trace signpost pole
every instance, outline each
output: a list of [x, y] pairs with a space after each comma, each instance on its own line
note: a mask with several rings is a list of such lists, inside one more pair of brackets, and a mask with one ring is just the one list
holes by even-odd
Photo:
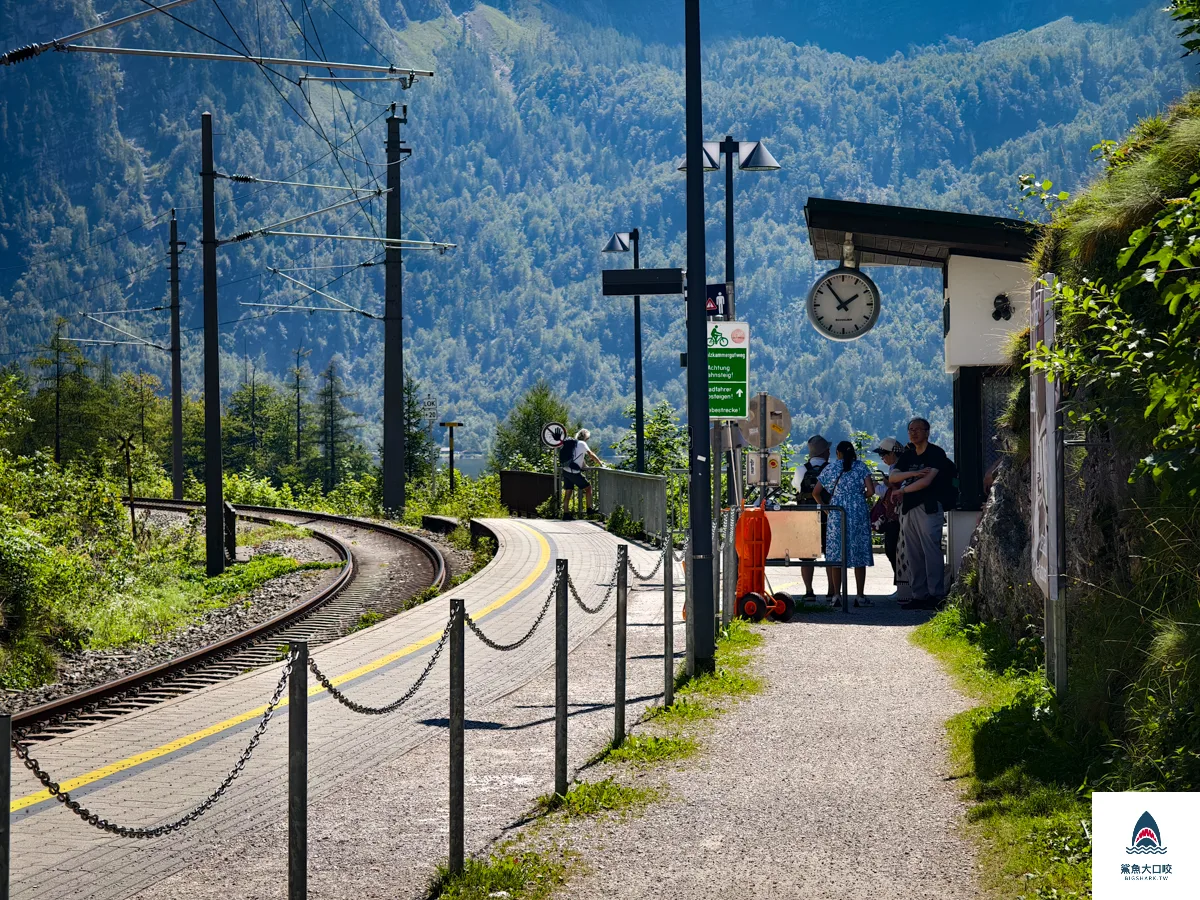
[[450, 493], [453, 494], [455, 490], [454, 446], [454, 429], [457, 427], [462, 427], [464, 423], [457, 421], [443, 421], [438, 424], [448, 429], [449, 461], [449, 485]]
[[[636, 472], [645, 473], [645, 449], [643, 381], [640, 294], [635, 296], [633, 302], [634, 328], [635, 404]], [[640, 269], [640, 256], [639, 249], [640, 237], [639, 230], [635, 228], [631, 233], [633, 248], [633, 266], [635, 270]]]

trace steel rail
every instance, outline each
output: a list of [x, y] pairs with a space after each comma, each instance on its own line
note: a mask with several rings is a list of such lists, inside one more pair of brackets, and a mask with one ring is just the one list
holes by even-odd
[[[224, 657], [268, 639], [281, 630], [299, 623], [321, 609], [348, 588], [358, 573], [355, 557], [349, 546], [337, 536], [314, 531], [313, 536], [334, 549], [345, 564], [335, 581], [301, 603], [239, 633], [144, 670], [126, 675], [109, 682], [14, 713], [12, 719], [14, 728], [20, 732], [36, 732], [37, 726], [67, 720], [73, 715], [115, 699], [127, 697], [177, 678], [185, 677], [210, 664], [219, 664]], [[376, 531], [396, 538], [417, 548], [433, 566], [434, 575], [429, 586], [447, 587], [450, 580], [444, 558], [435, 545], [421, 537], [391, 526], [347, 516], [286, 508], [251, 506], [238, 506], [238, 515], [242, 520], [263, 524], [277, 524], [280, 517], [320, 520]], [[148, 509], [191, 512], [203, 508], [199, 502], [134, 498], [135, 506]]]

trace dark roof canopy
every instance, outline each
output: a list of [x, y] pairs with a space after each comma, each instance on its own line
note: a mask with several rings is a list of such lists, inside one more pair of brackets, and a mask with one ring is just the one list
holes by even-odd
[[887, 265], [941, 267], [952, 253], [995, 259], [1021, 261], [1030, 255], [1037, 239], [1037, 226], [1023, 220], [810, 197], [804, 211], [814, 256], [818, 260], [841, 260], [846, 235], [851, 232], [861, 265]]

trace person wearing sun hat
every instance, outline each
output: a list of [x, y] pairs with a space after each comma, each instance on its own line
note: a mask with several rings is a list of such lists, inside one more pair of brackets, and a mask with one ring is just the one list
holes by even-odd
[[[894, 574], [893, 582], [897, 584], [898, 570], [897, 555], [901, 526], [900, 517], [901, 495], [898, 488], [888, 483], [885, 478], [885, 483], [877, 487], [883, 491], [872, 510], [872, 526], [883, 535], [885, 553], [892, 566]], [[886, 475], [890, 475], [894, 470], [904, 446], [897, 439], [889, 437], [882, 440], [872, 452], [879, 455], [886, 469]]]

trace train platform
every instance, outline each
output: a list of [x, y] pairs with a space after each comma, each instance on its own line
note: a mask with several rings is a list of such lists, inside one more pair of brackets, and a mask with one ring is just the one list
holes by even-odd
[[[386, 716], [361, 716], [340, 705], [309, 676], [309, 880], [311, 896], [355, 898], [422, 896], [446, 852], [448, 793], [448, 669], [441, 659], [408, 705]], [[287, 705], [278, 710], [241, 775], [205, 815], [178, 832], [145, 841], [114, 836], [87, 825], [52, 799], [19, 762], [13, 768], [12, 893], [13, 898], [273, 898], [286, 896]], [[342, 692], [361, 704], [384, 705], [402, 696], [426, 667], [449, 618], [449, 596], [464, 598], [468, 614], [496, 641], [513, 641], [529, 629], [553, 588], [555, 557], [566, 558], [582, 601], [592, 607], [610, 595], [603, 613], [589, 616], [570, 604], [570, 765], [573, 771], [606, 743], [612, 730], [613, 669], [611, 592], [619, 540], [588, 523], [489, 520], [499, 544], [495, 559], [475, 577], [432, 601], [315, 650], [314, 660]], [[150, 826], [175, 819], [216, 790], [251, 738], [285, 666], [282, 662], [33, 747], [39, 763], [86, 807], [121, 825]], [[494, 651], [467, 633], [467, 852], [480, 849], [553, 787], [553, 609], [529, 642], [510, 654]], [[662, 573], [651, 583], [629, 578], [629, 721], [662, 692]], [[643, 571], [651, 569], [660, 554], [631, 545], [631, 561]]]

